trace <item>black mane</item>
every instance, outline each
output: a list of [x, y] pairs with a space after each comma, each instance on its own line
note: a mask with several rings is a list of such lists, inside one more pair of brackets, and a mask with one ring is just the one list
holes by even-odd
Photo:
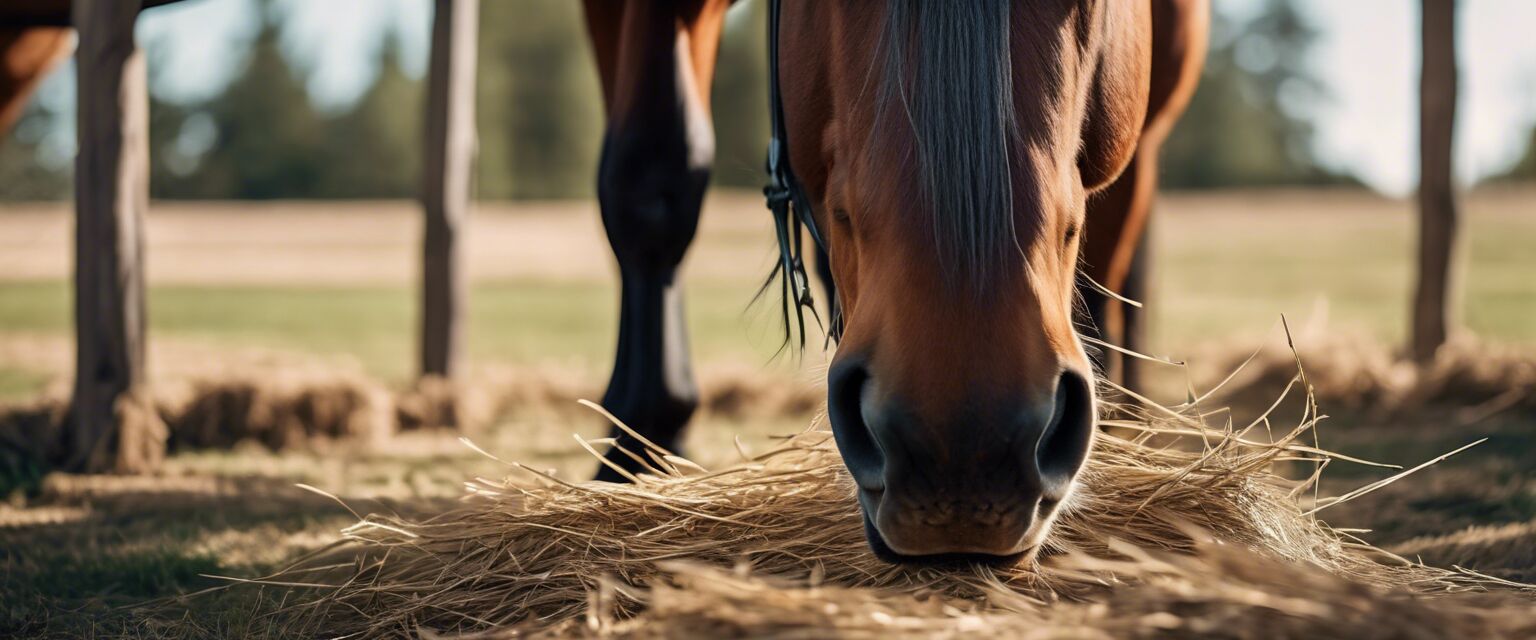
[[[883, 62], [875, 135], [884, 135], [904, 122], [915, 138], [917, 183], [933, 227], [933, 237], [940, 260], [951, 282], [968, 284], [980, 293], [1017, 249], [1012, 201], [1011, 152], [1020, 134], [1013, 107], [1013, 76], [1010, 47], [1010, 0], [887, 0], [887, 16], [881, 47]], [[872, 152], [882, 146], [872, 139], [868, 147]]]

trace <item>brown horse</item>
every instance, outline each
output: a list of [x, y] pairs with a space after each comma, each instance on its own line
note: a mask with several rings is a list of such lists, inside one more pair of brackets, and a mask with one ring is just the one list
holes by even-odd
[[[1076, 326], [1094, 332], [1112, 316], [1109, 298], [1085, 280], [1119, 291], [1127, 286], [1156, 185], [1156, 152], [1195, 88], [1207, 37], [1209, 0], [784, 0], [779, 26], [779, 82], [791, 160], [830, 258], [822, 266], [840, 311], [841, 341], [828, 377], [828, 414], [845, 461], [855, 479], [871, 545], [887, 557], [906, 558], [956, 553], [1007, 557], [1036, 547], [1070, 495], [1077, 472], [1089, 454], [1096, 420], [1093, 369]], [[622, 277], [619, 353], [603, 405], [659, 445], [675, 446], [698, 401], [688, 356], [678, 269], [695, 231], [714, 149], [708, 99], [723, 20], [731, 0], [584, 0], [589, 31], [600, 72], [608, 122], [598, 182], [603, 221]], [[68, 45], [55, 39], [46, 54], [24, 53], [15, 34], [0, 42], [7, 66], [0, 90], [0, 113], [14, 113], [42, 70]], [[636, 462], [615, 449], [609, 461], [632, 469]]]
[[50, 70], [68, 54], [74, 40], [69, 29], [61, 27], [0, 27], [0, 136], [8, 131], [20, 118], [27, 99]]
[[[71, 52], [74, 40], [71, 28], [71, 0], [15, 0], [0, 4], [0, 136], [4, 135], [19, 119], [29, 97], [46, 74]], [[145, 9], [179, 1], [175, 0], [135, 0]]]
[[[1074, 301], [1083, 298], [1089, 328], [1108, 316], [1107, 296], [1079, 282], [1081, 274], [1113, 290], [1125, 286], [1155, 188], [1157, 149], [1193, 91], [1203, 57], [1208, 17], [1206, 0], [1005, 0], [856, 2], [785, 0], [779, 20], [779, 75], [790, 157], [825, 242], [842, 322], [841, 342], [828, 376], [828, 413], [843, 456], [856, 482], [871, 544], [887, 556], [909, 557], [956, 553], [1007, 556], [1035, 548], [1065, 500], [1089, 451], [1095, 422], [1093, 371], [1074, 322]], [[697, 223], [712, 150], [708, 95], [718, 38], [729, 0], [586, 0], [587, 16], [604, 88], [609, 123], [598, 181], [604, 223], [620, 267], [623, 288], [619, 353], [604, 405], [650, 438], [672, 446], [697, 401], [688, 361], [677, 270]]]

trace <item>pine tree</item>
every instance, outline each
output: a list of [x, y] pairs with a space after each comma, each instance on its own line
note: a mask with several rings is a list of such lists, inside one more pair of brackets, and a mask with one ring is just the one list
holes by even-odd
[[279, 15], [270, 0], [259, 2], [263, 22], [255, 36], [245, 65], [225, 91], [198, 110], [205, 111], [217, 128], [214, 144], [195, 169], [183, 176], [162, 182], [168, 197], [256, 199], [316, 197], [326, 168], [323, 149], [326, 127], [323, 118], [312, 105], [303, 78], [281, 51]]
[[754, 1], [737, 3], [728, 17], [717, 64], [711, 100], [716, 137], [716, 151], [713, 181], [714, 185], [755, 189], [762, 187], [766, 179], [764, 165], [769, 131], [767, 50], [767, 2]]
[[478, 92], [480, 149], [477, 197], [493, 199], [594, 197], [598, 153], [605, 123], [597, 74], [586, 36], [581, 3], [568, 0], [520, 0], [516, 2], [484, 2], [481, 7]]
[[378, 77], [352, 107], [332, 120], [328, 128], [325, 169], [318, 190], [320, 196], [330, 198], [412, 198], [419, 192], [422, 154], [423, 82], [409, 76], [402, 68], [402, 48], [397, 34], [392, 32], [385, 37], [380, 52]]
[[1338, 184], [1352, 181], [1318, 165], [1312, 151], [1313, 127], [1299, 105], [1326, 100], [1326, 88], [1312, 73], [1307, 58], [1317, 37], [1316, 28], [1308, 23], [1290, 0], [1266, 0], [1253, 19], [1241, 23], [1218, 11], [1214, 16], [1211, 45], [1203, 77], [1190, 106], [1163, 150], [1162, 185], [1175, 188]]
[[1504, 173], [1499, 176], [1496, 180], [1505, 182], [1536, 181], [1536, 126], [1532, 126], [1529, 137], [1523, 157]]

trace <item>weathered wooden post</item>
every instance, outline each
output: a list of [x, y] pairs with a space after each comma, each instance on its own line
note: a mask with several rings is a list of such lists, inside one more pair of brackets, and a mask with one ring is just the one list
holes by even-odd
[[148, 200], [148, 106], [145, 57], [134, 41], [134, 26], [141, 7], [138, 0], [74, 0], [71, 19], [77, 31], [77, 126], [79, 147], [75, 176], [76, 222], [75, 271], [76, 377], [63, 440], [66, 467], [81, 472], [143, 472], [157, 467], [164, 457], [166, 432], [145, 390], [145, 310], [142, 224]]
[[435, 0], [435, 14], [431, 45], [425, 131], [426, 147], [422, 193], [425, 221], [423, 248], [420, 369], [423, 376], [454, 377], [461, 363], [466, 282], [458, 240], [468, 213], [476, 141], [475, 104], [476, 46], [478, 22], [478, 0]]
[[1458, 233], [1457, 208], [1454, 187], [1454, 134], [1458, 89], [1455, 32], [1456, 0], [1422, 0], [1422, 64], [1420, 94], [1420, 180], [1418, 194], [1420, 217], [1418, 244], [1418, 279], [1414, 301], [1410, 348], [1412, 357], [1420, 363], [1432, 361], [1437, 351], [1446, 341], [1452, 314], [1452, 278], [1453, 254]]

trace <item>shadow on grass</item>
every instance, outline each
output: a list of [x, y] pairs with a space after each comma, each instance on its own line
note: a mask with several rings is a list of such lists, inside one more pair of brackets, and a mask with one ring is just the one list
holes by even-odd
[[255, 577], [271, 572], [290, 559], [327, 543], [354, 517], [336, 502], [295, 489], [288, 481], [264, 477], [208, 478], [129, 478], [49, 475], [30, 512], [57, 510], [63, 515], [50, 522], [27, 523], [14, 517], [23, 510], [0, 510], [0, 637], [244, 637], [270, 635], [267, 615], [279, 605], [272, 590], [242, 586], [187, 598], [182, 597], [230, 583], [208, 576]]

